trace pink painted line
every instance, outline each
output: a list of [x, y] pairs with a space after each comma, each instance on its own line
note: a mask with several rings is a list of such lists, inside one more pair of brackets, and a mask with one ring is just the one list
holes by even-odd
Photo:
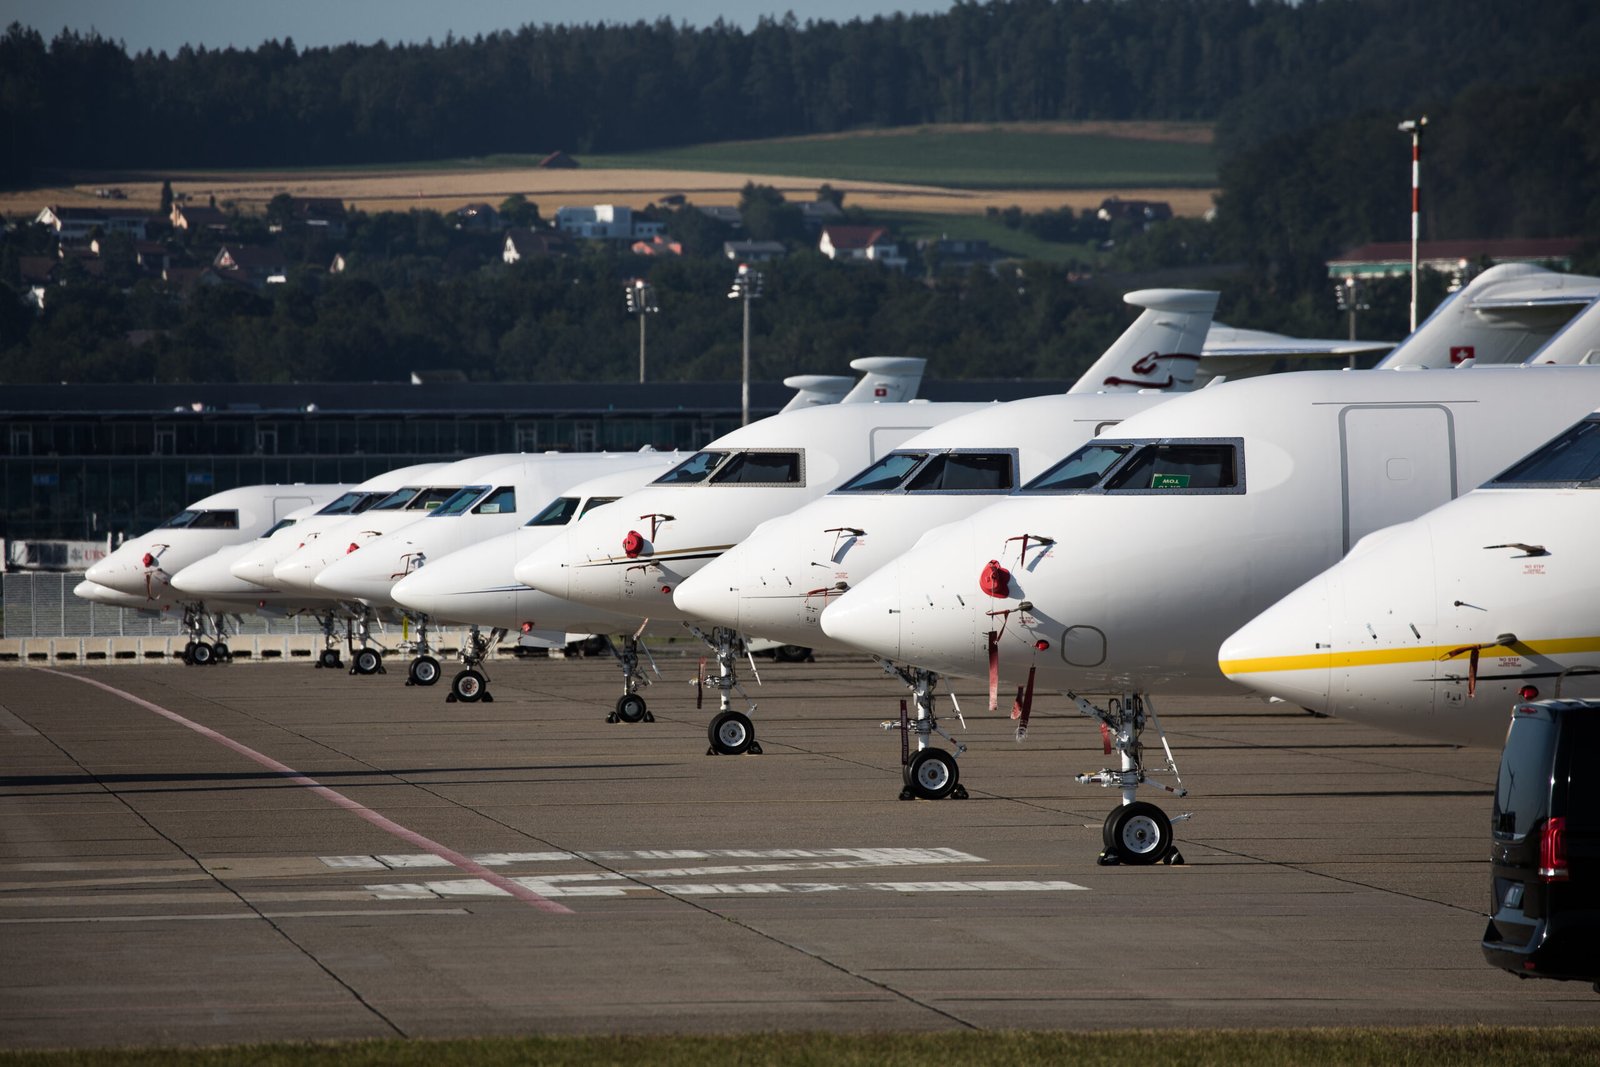
[[460, 869], [498, 888], [509, 895], [544, 911], [555, 914], [574, 914], [572, 910], [478, 863], [470, 858], [396, 822], [276, 760], [219, 732], [142, 698], [93, 679], [46, 668], [35, 668], [43, 672], [75, 680], [96, 687], [166, 718], [224, 746], [363, 819], [374, 826], [415, 847], [439, 857]]

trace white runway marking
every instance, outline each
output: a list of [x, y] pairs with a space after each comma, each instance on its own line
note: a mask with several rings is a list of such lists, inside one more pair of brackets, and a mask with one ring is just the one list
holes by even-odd
[[[513, 880], [548, 898], [600, 897], [617, 898], [633, 893], [658, 892], [673, 896], [789, 895], [842, 892], [934, 893], [1085, 891], [1087, 887], [1067, 881], [1021, 880], [984, 880], [836, 883], [808, 882], [704, 883], [643, 883], [613, 874], [588, 874], [582, 875], [518, 878]], [[437, 899], [504, 895], [503, 890], [477, 879], [453, 880], [366, 886], [380, 900]]]
[[[646, 878], [686, 877], [786, 871], [851, 869], [884, 866], [966, 864], [988, 862], [981, 857], [947, 848], [824, 848], [802, 849], [622, 850], [567, 852], [562, 851], [481, 853], [471, 856], [474, 862], [486, 867], [579, 860], [611, 864], [638, 860], [751, 859], [775, 862], [646, 869], [623, 872], [631, 877]], [[351, 870], [409, 869], [452, 866], [440, 857], [426, 853], [389, 855], [320, 857], [329, 868]]]
[[285, 912], [240, 912], [205, 914], [174, 914], [0, 919], [0, 925], [37, 925], [126, 922], [226, 921], [268, 919], [285, 919], [339, 917], [357, 917], [363, 919], [377, 917], [401, 917], [419, 915], [467, 915], [472, 913], [464, 908], [436, 908], [386, 911], [370, 909], [356, 910]]

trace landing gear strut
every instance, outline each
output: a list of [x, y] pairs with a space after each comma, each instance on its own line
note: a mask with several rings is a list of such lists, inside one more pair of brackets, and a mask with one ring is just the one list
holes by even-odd
[[[1102, 709], [1081, 696], [1067, 694], [1082, 714], [1099, 720], [1106, 754], [1120, 753], [1121, 768], [1077, 775], [1077, 782], [1118, 788], [1122, 794], [1122, 806], [1109, 813], [1103, 827], [1103, 849], [1097, 861], [1102, 865], [1127, 864], [1131, 865], [1182, 864], [1184, 859], [1174, 844], [1173, 822], [1191, 818], [1192, 812], [1169, 818], [1159, 806], [1135, 799], [1139, 785], [1146, 784], [1180, 797], [1187, 795], [1154, 706], [1143, 693], [1130, 693], [1111, 700]], [[1142, 761], [1143, 747], [1140, 739], [1147, 719], [1156, 727], [1166, 758], [1164, 773], [1170, 773], [1177, 785], [1170, 786], [1149, 779]]]
[[618, 700], [613, 711], [606, 718], [607, 723], [634, 723], [655, 721], [643, 697], [637, 691], [650, 684], [649, 679], [640, 668], [639, 655], [641, 649], [650, 661], [651, 669], [660, 674], [647, 648], [641, 645], [638, 632], [621, 637], [621, 648], [608, 636], [604, 639], [612, 655], [616, 657], [623, 671], [623, 694]]
[[[438, 682], [442, 674], [440, 663], [432, 654], [432, 650], [428, 635], [428, 616], [416, 616], [417, 640], [410, 646], [415, 655], [408, 667], [406, 686], [432, 686]], [[408, 626], [413, 617], [406, 614], [405, 619]]]
[[331, 611], [316, 618], [322, 629], [323, 647], [314, 665], [317, 669], [338, 669], [343, 666], [338, 647], [339, 643], [334, 631], [335, 618]]
[[[741, 652], [748, 654], [743, 640], [734, 629], [715, 627], [709, 636], [698, 628], [690, 626], [691, 632], [711, 649], [717, 659], [718, 673], [714, 676], [705, 675], [703, 667], [697, 676], [697, 708], [702, 703], [704, 690], [708, 686], [718, 691], [720, 711], [713, 719], [708, 729], [710, 744], [707, 755], [762, 754], [762, 748], [755, 738], [755, 729], [748, 714], [732, 710], [730, 692], [737, 691], [749, 705], [749, 712], [753, 713], [757, 708], [739, 684], [733, 668], [734, 661]], [[759, 685], [760, 680], [752, 657], [749, 663]]]
[[493, 628], [486, 639], [482, 634], [479, 626], [471, 625], [467, 639], [460, 652], [465, 668], [454, 676], [445, 702], [493, 702], [494, 698], [488, 689], [488, 681], [486, 673], [480, 669], [483, 662], [506, 633], [504, 628]]
[[[934, 672], [920, 669], [901, 667], [886, 660], [879, 660], [882, 670], [899, 678], [911, 689], [914, 713], [908, 717], [906, 705], [902, 700], [900, 719], [881, 723], [885, 730], [901, 730], [902, 742], [901, 759], [904, 785], [900, 795], [901, 800], [924, 799], [968, 799], [967, 789], [960, 784], [957, 758], [966, 752], [966, 746], [938, 725], [933, 706], [938, 675]], [[931, 747], [930, 740], [935, 731], [955, 746], [955, 754]]]
[[[372, 647], [374, 643], [371, 636], [371, 612], [369, 608], [347, 623], [347, 646], [351, 656], [350, 675], [372, 675], [386, 672], [382, 664], [382, 649]], [[356, 647], [357, 641], [361, 647]]]
[[184, 604], [183, 620], [181, 624], [188, 638], [181, 658], [186, 665], [205, 666], [232, 660], [231, 651], [226, 643], [227, 621], [225, 614], [218, 613], [211, 616], [211, 628], [216, 638], [215, 644], [207, 641], [207, 617], [202, 604]]

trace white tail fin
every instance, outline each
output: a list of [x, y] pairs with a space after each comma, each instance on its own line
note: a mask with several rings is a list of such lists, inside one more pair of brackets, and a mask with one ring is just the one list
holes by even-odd
[[1173, 289], [1146, 289], [1125, 294], [1125, 302], [1146, 309], [1067, 392], [1123, 392], [1149, 390], [1186, 391], [1193, 388], [1202, 349], [1220, 295], [1216, 291]]
[[891, 403], [908, 401], [916, 397], [927, 361], [916, 357], [862, 357], [852, 361], [850, 366], [865, 375], [840, 402], [845, 404], [879, 402]]
[[1470, 360], [1477, 364], [1525, 362], [1583, 307], [1600, 296], [1600, 278], [1558, 273], [1529, 264], [1504, 264], [1488, 269], [1442, 303], [1411, 335], [1376, 365], [1378, 369], [1418, 369], [1449, 368]]
[[825, 375], [797, 375], [783, 379], [784, 386], [797, 390], [796, 395], [780, 410], [785, 412], [805, 407], [838, 404], [857, 382], [848, 376]]
[[1600, 365], [1600, 299], [1592, 301], [1525, 362], [1529, 365]]

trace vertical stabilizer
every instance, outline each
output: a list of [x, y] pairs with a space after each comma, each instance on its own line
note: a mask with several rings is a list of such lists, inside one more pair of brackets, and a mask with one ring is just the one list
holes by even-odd
[[1203, 346], [1220, 296], [1216, 291], [1173, 289], [1149, 289], [1127, 293], [1124, 301], [1146, 309], [1067, 392], [1187, 391], [1193, 388]]
[[1600, 365], [1600, 299], [1592, 301], [1525, 362], [1530, 365]]
[[811, 406], [838, 404], [857, 382], [849, 376], [829, 375], [796, 375], [784, 379], [782, 384], [796, 391], [796, 395], [780, 410], [784, 412]]
[[863, 357], [852, 361], [850, 367], [863, 373], [864, 377], [842, 398], [841, 403], [904, 402], [915, 398], [926, 366], [926, 359], [914, 357]]

